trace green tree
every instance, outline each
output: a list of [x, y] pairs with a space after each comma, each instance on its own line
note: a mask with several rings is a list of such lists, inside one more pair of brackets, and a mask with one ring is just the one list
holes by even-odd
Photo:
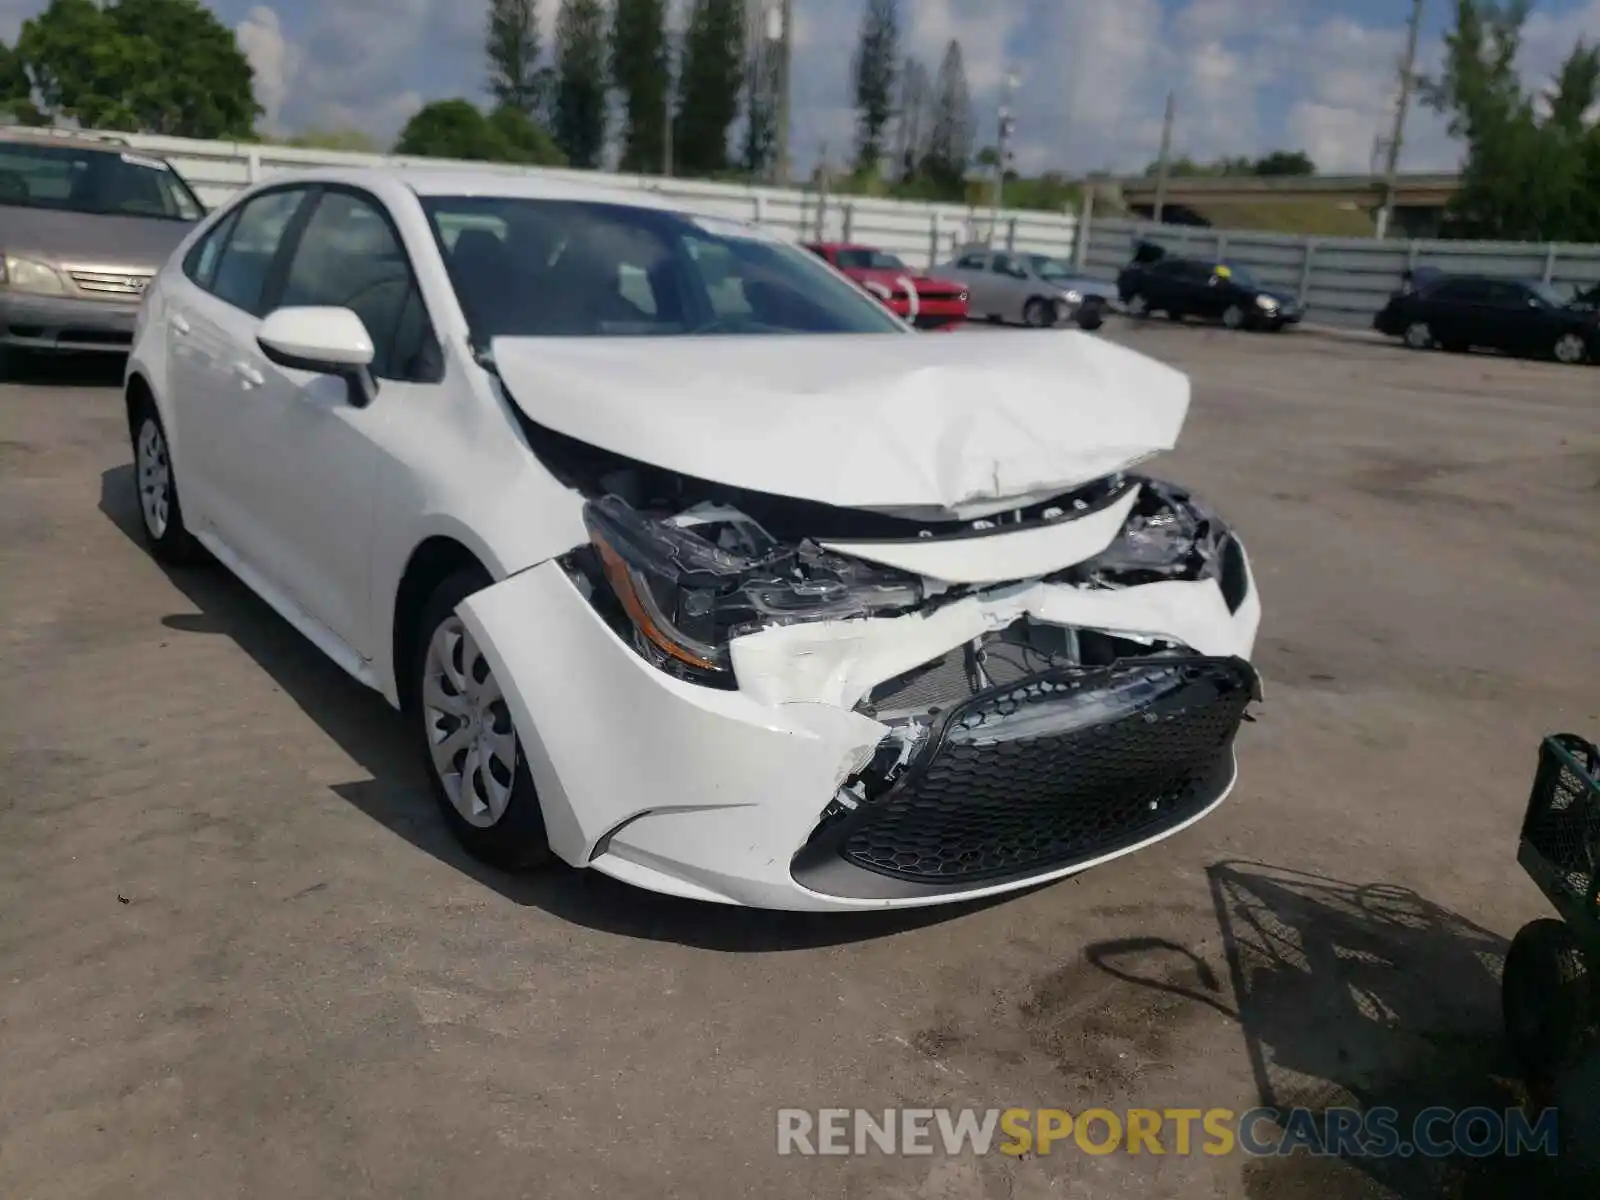
[[555, 81], [552, 108], [552, 129], [556, 142], [573, 165], [585, 168], [598, 167], [604, 146], [608, 100], [606, 14], [600, 0], [562, 0], [558, 15], [555, 39]]
[[489, 92], [498, 105], [509, 105], [533, 118], [540, 112], [549, 77], [541, 68], [542, 49], [536, 0], [490, 0], [485, 43], [485, 52], [489, 63], [488, 82]]
[[894, 114], [896, 77], [899, 53], [899, 21], [898, 0], [869, 0], [863, 18], [854, 64], [855, 105], [857, 112], [857, 170], [877, 170], [884, 153], [885, 133]]
[[896, 117], [895, 170], [902, 182], [916, 178], [927, 151], [927, 135], [930, 122], [928, 112], [931, 91], [926, 68], [919, 60], [907, 57], [900, 73], [900, 93]]
[[1536, 241], [1600, 239], [1600, 123], [1584, 118], [1600, 98], [1600, 48], [1578, 41], [1562, 65], [1550, 89], [1541, 98], [1528, 93], [1516, 68], [1522, 30], [1531, 9], [1530, 0], [1456, 0], [1454, 25], [1446, 38], [1444, 69], [1437, 77], [1420, 81], [1424, 101], [1448, 117], [1450, 131], [1468, 144], [1459, 190], [1449, 206], [1445, 231], [1448, 235]]
[[1258, 176], [1269, 177], [1296, 176], [1313, 176], [1317, 171], [1312, 159], [1303, 151], [1290, 151], [1276, 150], [1258, 158], [1253, 164], [1252, 173]]
[[[781, 84], [782, 41], [769, 36], [764, 21], [757, 20], [750, 26], [748, 56], [745, 74], [745, 124], [741, 165], [746, 172], [758, 178], [767, 178], [775, 164], [778, 138], [778, 90]], [[753, 14], [759, 18], [762, 10], [754, 9]]]
[[663, 161], [669, 85], [664, 0], [615, 0], [610, 37], [610, 67], [612, 80], [622, 96], [625, 116], [621, 168], [629, 172], [658, 171]]
[[960, 43], [953, 39], [948, 46], [939, 70], [934, 90], [927, 147], [922, 162], [922, 173], [939, 193], [955, 198], [965, 194], [965, 177], [973, 151], [973, 121], [971, 100]]
[[505, 103], [488, 116], [466, 99], [457, 98], [427, 103], [408, 120], [394, 148], [397, 154], [540, 165], [556, 165], [565, 161], [547, 133], [520, 109]]
[[743, 0], [694, 0], [686, 35], [680, 99], [674, 127], [675, 162], [685, 174], [711, 175], [728, 169], [728, 133], [738, 114], [742, 86], [746, 13]]
[[32, 85], [22, 59], [14, 50], [0, 42], [0, 116], [22, 124], [39, 124], [44, 118], [32, 101]]
[[112, 128], [198, 138], [249, 138], [261, 109], [253, 95], [253, 73], [232, 32], [199, 0], [115, 0], [102, 8], [87, 0], [52, 0], [42, 13], [23, 24], [16, 51], [48, 115], [73, 119], [89, 128]]

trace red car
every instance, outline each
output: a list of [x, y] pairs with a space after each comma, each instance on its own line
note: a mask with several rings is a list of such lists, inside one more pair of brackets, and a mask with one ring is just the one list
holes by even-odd
[[805, 247], [854, 280], [877, 298], [889, 309], [921, 330], [951, 330], [962, 324], [968, 316], [968, 290], [963, 284], [927, 276], [912, 270], [896, 255], [867, 246], [839, 243], [807, 243]]

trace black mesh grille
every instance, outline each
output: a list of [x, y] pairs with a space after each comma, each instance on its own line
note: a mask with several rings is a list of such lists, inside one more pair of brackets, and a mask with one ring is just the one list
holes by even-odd
[[1254, 673], [1243, 660], [1186, 658], [1057, 670], [984, 693], [952, 710], [920, 757], [886, 794], [819, 830], [814, 840], [827, 843], [847, 862], [876, 873], [930, 883], [967, 882], [1040, 872], [1100, 857], [1180, 823], [1210, 802], [1231, 769], [1231, 743], [1246, 707], [1257, 691]]
[[1600, 866], [1600, 748], [1575, 735], [1561, 734], [1546, 738], [1543, 744], [1522, 837], [1550, 868], [1545, 876], [1560, 898], [1587, 903], [1595, 894], [1597, 870]]

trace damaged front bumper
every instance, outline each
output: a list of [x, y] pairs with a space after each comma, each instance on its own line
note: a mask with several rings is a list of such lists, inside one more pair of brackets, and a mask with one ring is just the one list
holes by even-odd
[[[1257, 684], [1249, 665], [1261, 609], [1243, 548], [1233, 539], [1227, 569], [1207, 579], [1162, 579], [1115, 588], [1042, 581], [977, 590], [919, 613], [774, 626], [735, 638], [729, 646], [737, 690], [706, 687], [660, 670], [624, 641], [557, 562], [546, 562], [469, 598], [460, 611], [504, 686], [540, 797], [553, 850], [565, 860], [656, 891], [705, 900], [780, 909], [843, 910], [948, 903], [1042, 883], [1137, 849], [1181, 829], [1221, 802], [1234, 781], [1233, 735]], [[1030, 627], [1072, 637], [1003, 672], [1003, 655]], [[955, 656], [974, 671], [934, 670]]]

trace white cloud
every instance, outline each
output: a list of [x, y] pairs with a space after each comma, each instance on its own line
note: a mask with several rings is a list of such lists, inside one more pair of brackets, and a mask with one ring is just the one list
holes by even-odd
[[235, 30], [238, 42], [253, 70], [255, 95], [264, 110], [263, 121], [268, 132], [277, 132], [280, 127], [280, 116], [283, 105], [294, 83], [300, 58], [295, 48], [286, 42], [277, 12], [268, 6], [258, 6], [251, 9]]

